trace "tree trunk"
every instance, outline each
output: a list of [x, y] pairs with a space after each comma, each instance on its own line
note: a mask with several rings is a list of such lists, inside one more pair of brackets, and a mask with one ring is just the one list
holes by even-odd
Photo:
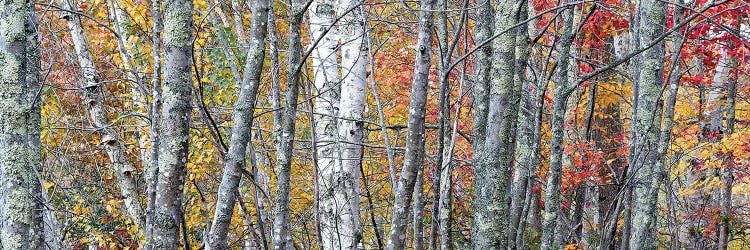
[[[482, 160], [486, 153], [485, 147], [487, 122], [489, 105], [489, 92], [492, 55], [492, 43], [489, 43], [483, 47], [477, 49], [475, 62], [475, 77], [473, 87], [473, 106], [474, 110], [473, 125], [473, 140], [472, 144], [473, 154], [473, 165], [477, 167]], [[479, 46], [493, 36], [494, 8], [492, 2], [487, 1], [477, 7], [476, 22], [474, 29], [474, 45]], [[486, 205], [486, 199], [476, 199], [474, 209], [475, 218], [488, 213]], [[476, 187], [485, 186], [483, 178], [474, 178], [475, 194], [477, 198], [484, 196], [484, 190]], [[485, 176], [485, 168], [480, 168], [474, 167], [474, 177]], [[472, 240], [473, 247], [477, 249], [481, 246], [487, 246], [484, 243], [480, 245], [478, 240]], [[480, 227], [478, 223], [474, 223], [473, 232], [478, 232]]]
[[285, 99], [286, 103], [281, 124], [280, 140], [277, 144], [277, 184], [276, 211], [273, 226], [273, 247], [277, 250], [285, 250], [294, 248], [291, 235], [289, 203], [290, 185], [290, 174], [292, 163], [293, 146], [299, 90], [300, 72], [302, 60], [300, 55], [302, 50], [301, 43], [301, 26], [305, 8], [302, 2], [298, 1], [292, 1], [290, 10], [289, 29], [288, 65], [287, 86]]
[[312, 41], [320, 41], [312, 50], [311, 56], [314, 73], [313, 77], [316, 91], [314, 120], [316, 157], [318, 169], [317, 185], [320, 195], [319, 199], [320, 233], [323, 249], [339, 249], [347, 245], [340, 236], [351, 234], [344, 232], [342, 213], [348, 206], [341, 200], [337, 200], [345, 189], [339, 185], [338, 174], [343, 171], [337, 158], [340, 154], [337, 141], [337, 117], [339, 112], [340, 90], [339, 70], [337, 61], [338, 41], [336, 31], [333, 26], [336, 5], [333, 0], [313, 0], [310, 6], [310, 33]]
[[[158, 156], [160, 140], [159, 131], [161, 120], [161, 110], [162, 102], [161, 95], [162, 73], [161, 50], [162, 42], [161, 38], [163, 26], [161, 8], [162, 0], [153, 0], [152, 5], [152, 16], [153, 20], [152, 41], [153, 73], [151, 81], [152, 86], [151, 93], [152, 100], [151, 105], [151, 117], [150, 126], [148, 134], [151, 145], [149, 152], [150, 156], [144, 169], [144, 177], [146, 184], [147, 200], [145, 220], [146, 225], [144, 230], [146, 243], [153, 242], [153, 236], [156, 193], [158, 169]], [[145, 248], [150, 250], [152, 246], [147, 244]]]
[[[639, 110], [633, 118], [632, 128], [635, 132], [631, 142], [634, 144], [632, 155], [632, 161], [629, 162], [633, 178], [633, 207], [630, 249], [650, 249], [655, 248], [655, 229], [656, 223], [658, 190], [662, 173], [656, 164], [659, 159], [654, 149], [658, 146], [658, 139], [661, 126], [661, 106], [658, 102], [662, 93], [662, 74], [664, 66], [664, 41], [661, 41], [641, 56], [642, 63], [640, 73], [637, 79], [638, 83], [637, 104]], [[638, 5], [651, 7], [638, 14], [644, 14], [640, 27], [640, 41], [653, 41], [663, 34], [666, 21], [667, 6], [665, 2], [649, 0], [642, 0]]]
[[573, 29], [574, 24], [573, 19], [573, 10], [569, 8], [562, 10], [562, 16], [564, 23], [561, 39], [558, 49], [558, 68], [555, 92], [553, 103], [553, 115], [551, 125], [550, 160], [550, 165], [547, 176], [547, 180], [541, 246], [542, 250], [561, 248], [561, 242], [556, 241], [556, 235], [566, 233], [564, 232], [555, 232], [558, 225], [558, 221], [561, 211], [561, 192], [560, 194], [562, 171], [563, 142], [565, 130], [564, 126], [567, 106], [567, 99], [576, 86], [570, 83], [569, 78], [571, 72], [576, 72], [569, 69], [569, 67], [577, 67], [576, 63], [570, 63], [571, 49], [574, 36]]
[[[532, 161], [535, 155], [539, 153], [534, 150], [534, 118], [535, 106], [534, 93], [538, 91], [536, 86], [531, 81], [527, 81], [525, 76], [527, 61], [530, 54], [530, 50], [527, 40], [529, 39], [528, 24], [523, 24], [518, 27], [516, 42], [516, 65], [514, 73], [514, 81], [521, 85], [521, 95], [520, 108], [518, 112], [518, 130], [515, 148], [516, 158], [510, 195], [511, 199], [510, 214], [510, 225], [508, 229], [508, 244], [509, 248], [517, 248], [516, 244], [520, 241], [518, 236], [522, 237], [524, 229], [521, 222], [523, 209], [527, 205], [525, 199], [528, 185], [531, 175], [531, 171], [537, 163]], [[520, 8], [518, 21], [523, 21], [528, 18], [528, 3]]]
[[[475, 213], [476, 236], [474, 244], [476, 249], [503, 249], [507, 247], [508, 236], [507, 236], [509, 220], [507, 215], [509, 203], [507, 192], [511, 169], [513, 146], [512, 129], [516, 123], [517, 111], [516, 103], [518, 98], [514, 81], [516, 29], [512, 28], [498, 36], [493, 42], [494, 51], [492, 57], [491, 81], [489, 88], [489, 107], [487, 117], [486, 135], [484, 152], [480, 155], [475, 163], [477, 183], [475, 189], [479, 190], [476, 196], [476, 207], [486, 207], [486, 209], [478, 209]], [[498, 4], [499, 9], [495, 16], [494, 32], [499, 33], [516, 25], [520, 6], [525, 0], [506, 0]]]
[[[420, 8], [419, 19], [419, 28], [416, 61], [415, 65], [408, 119], [408, 132], [406, 140], [406, 151], [404, 157], [404, 166], [395, 193], [391, 228], [386, 248], [390, 250], [403, 250], [406, 237], [406, 226], [412, 197], [415, 187], [415, 183], [420, 169], [424, 168], [425, 144], [425, 113], [429, 71], [431, 64], [432, 49], [433, 19], [434, 14], [431, 10], [435, 8], [435, 0], [420, 0]], [[413, 216], [421, 216], [416, 214]]]
[[[342, 248], [347, 249], [355, 249], [362, 241], [362, 226], [360, 220], [360, 170], [362, 163], [363, 148], [362, 144], [364, 136], [363, 125], [364, 111], [366, 99], [367, 65], [366, 47], [364, 42], [365, 34], [365, 22], [363, 14], [361, 0], [339, 0], [337, 12], [341, 19], [339, 26], [339, 34], [342, 42], [341, 49], [341, 61], [342, 75], [341, 96], [338, 126], [338, 133], [340, 152], [340, 172], [336, 174], [336, 179], [340, 183], [335, 186], [343, 190], [336, 195], [337, 204], [344, 204], [339, 215], [343, 223], [342, 240]], [[346, 14], [350, 9], [354, 10]]]
[[153, 241], [147, 244], [157, 249], [178, 249], [180, 240], [180, 227], [182, 223], [182, 194], [186, 172], [186, 165], [188, 156], [189, 128], [191, 112], [191, 95], [192, 85], [191, 58], [192, 24], [193, 4], [191, 0], [171, 0], [165, 5], [164, 34], [165, 64], [163, 88], [163, 107], [160, 128], [161, 138], [159, 148], [157, 185], [156, 189], [153, 237]]
[[216, 207], [209, 237], [211, 249], [222, 250], [227, 248], [227, 235], [234, 209], [237, 191], [245, 167], [246, 157], [246, 148], [250, 145], [253, 116], [265, 55], [269, 2], [268, 0], [254, 0], [252, 4], [252, 24], [246, 62], [243, 78], [239, 87], [240, 91], [237, 102], [234, 106], [233, 121], [230, 146], [224, 160], [224, 171], [219, 189]]
[[[80, 84], [83, 89], [91, 124], [101, 133], [101, 143], [109, 157], [110, 163], [118, 182], [121, 194], [124, 199], [127, 213], [130, 219], [140, 228], [145, 224], [137, 186], [135, 168], [130, 164], [118, 133], [111, 128], [111, 123], [107, 116], [103, 101], [105, 88], [98, 73], [82, 27], [80, 17], [76, 15], [65, 12], [62, 18], [66, 20], [68, 25], [78, 59], [82, 79]], [[77, 6], [73, 0], [62, 0], [62, 4], [65, 9], [76, 11], [73, 6]]]
[[0, 85], [4, 91], [2, 97], [3, 101], [0, 105], [0, 121], [3, 125], [0, 131], [0, 183], [2, 192], [0, 198], [2, 209], [0, 232], [0, 246], [4, 249], [29, 249], [39, 242], [29, 237], [34, 236], [38, 237], [40, 232], [33, 232], [38, 226], [34, 224], [39, 216], [37, 206], [34, 183], [38, 183], [38, 169], [40, 162], [36, 162], [41, 154], [38, 147], [40, 138], [34, 134], [40, 130], [36, 114], [39, 112], [39, 105], [30, 105], [30, 97], [36, 94], [35, 87], [39, 86], [37, 74], [38, 67], [37, 46], [33, 40], [26, 40], [36, 35], [28, 33], [28, 25], [35, 25], [28, 18], [29, 11], [34, 9], [29, 1], [18, 0], [4, 2], [0, 7], [0, 41], [0, 66], [4, 69], [0, 74]]

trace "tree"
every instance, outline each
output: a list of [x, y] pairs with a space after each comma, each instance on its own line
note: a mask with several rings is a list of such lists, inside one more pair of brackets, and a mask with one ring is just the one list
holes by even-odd
[[0, 38], [3, 42], [0, 46], [0, 66], [4, 69], [0, 74], [0, 85], [4, 91], [2, 95], [3, 101], [0, 105], [0, 122], [2, 126], [0, 133], [0, 179], [2, 195], [0, 195], [0, 217], [2, 224], [0, 228], [0, 246], [4, 249], [31, 249], [31, 247], [39, 247], [39, 238], [42, 232], [37, 230], [40, 216], [34, 193], [39, 186], [37, 176], [40, 166], [38, 161], [40, 153], [39, 138], [34, 132], [40, 130], [37, 116], [39, 109], [34, 92], [38, 89], [39, 58], [35, 53], [37, 47], [34, 34], [27, 32], [30, 25], [35, 25], [35, 21], [28, 19], [33, 5], [28, 1], [18, 0], [5, 2], [0, 7]]
[[293, 246], [290, 223], [289, 198], [291, 189], [290, 184], [290, 173], [292, 165], [293, 147], [296, 117], [298, 102], [300, 76], [302, 65], [301, 25], [305, 10], [303, 3], [298, 0], [290, 0], [289, 21], [289, 36], [287, 84], [285, 96], [285, 105], [282, 117], [280, 135], [276, 153], [277, 163], [277, 182], [276, 213], [273, 225], [273, 245], [274, 249], [281, 250], [292, 249]]
[[164, 65], [162, 117], [160, 127], [160, 138], [158, 162], [158, 170], [155, 203], [155, 212], [153, 220], [153, 239], [146, 244], [151, 248], [164, 249], [177, 249], [180, 241], [179, 233], [183, 220], [182, 194], [186, 172], [188, 152], [191, 106], [192, 79], [191, 64], [192, 51], [191, 46], [193, 17], [193, 0], [171, 0], [166, 3], [164, 22], [164, 37], [163, 42], [165, 54]]
[[251, 139], [251, 126], [253, 122], [253, 115], [265, 57], [266, 37], [268, 30], [267, 26], [270, 1], [265, 0], [254, 0], [252, 4], [252, 23], [243, 80], [242, 78], [237, 102], [234, 107], [233, 119], [234, 123], [232, 129], [230, 145], [224, 160], [224, 171], [221, 183], [219, 187], [216, 209], [210, 234], [211, 249], [223, 250], [227, 248], [227, 238], [228, 230], [234, 210], [234, 206], [237, 199], [238, 189], [242, 175], [245, 170], [246, 153]]
[[[84, 92], [91, 124], [102, 134], [101, 138], [101, 142], [108, 154], [112, 170], [114, 171], [118, 181], [121, 193], [125, 200], [125, 206], [130, 217], [133, 222], [140, 227], [145, 224], [145, 219], [140, 201], [136, 178], [137, 174], [135, 169], [127, 158], [120, 140], [120, 136], [111, 127], [111, 123], [106, 113], [103, 101], [104, 86], [100, 79], [96, 66], [94, 63], [79, 16], [68, 12], [63, 12], [73, 41], [81, 73], [81, 78], [80, 85]], [[62, 0], [62, 4], [68, 10], [75, 11], [73, 0]]]
[[360, 220], [360, 170], [362, 166], [364, 130], [364, 113], [366, 101], [367, 61], [365, 38], [366, 23], [364, 17], [363, 0], [339, 0], [336, 12], [341, 19], [338, 30], [341, 42], [341, 71], [342, 77], [340, 106], [338, 124], [338, 138], [340, 150], [340, 170], [335, 174], [335, 178], [339, 183], [333, 187], [343, 189], [335, 196], [336, 204], [343, 204], [340, 214], [343, 227], [341, 232], [342, 246], [346, 249], [357, 249], [362, 240], [363, 229]]
[[490, 76], [486, 133], [484, 153], [477, 156], [476, 168], [482, 170], [477, 170], [476, 180], [476, 199], [477, 207], [487, 207], [475, 210], [476, 238], [473, 246], [478, 249], [487, 248], [507, 248], [508, 204], [507, 188], [510, 175], [513, 151], [514, 124], [516, 123], [518, 94], [516, 90], [514, 78], [515, 58], [516, 25], [520, 8], [525, 1], [520, 0], [514, 1], [501, 1], [498, 5], [498, 10], [495, 14], [494, 32], [497, 37], [493, 42], [492, 66]]
[[[417, 43], [417, 52], [412, 82], [411, 99], [409, 105], [409, 109], [406, 144], [406, 151], [404, 157], [404, 163], [395, 193], [395, 201], [393, 207], [391, 228], [386, 246], [387, 250], [399, 250], [404, 248], [406, 236], [406, 229], [410, 207], [415, 186], [416, 180], [424, 167], [425, 145], [425, 115], [428, 79], [432, 53], [433, 15], [432, 11], [435, 6], [435, 0], [420, 0], [419, 28]], [[415, 218], [422, 215], [415, 213]]]
[[[658, 168], [658, 158], [656, 150], [651, 150], [657, 147], [662, 115], [658, 102], [661, 98], [663, 86], [662, 77], [665, 58], [664, 42], [662, 41], [646, 51], [641, 57], [642, 65], [637, 79], [638, 83], [637, 102], [637, 106], [640, 111], [634, 114], [633, 125], [634, 137], [631, 142], [635, 146], [631, 147], [633, 157], [630, 163], [634, 188], [633, 193], [634, 202], [630, 244], [630, 249], [651, 249], [656, 247], [655, 243], [656, 209], [659, 187], [664, 170]], [[652, 42], [657, 40], [664, 31], [666, 21], [667, 3], [658, 1], [644, 0], [639, 2], [639, 6], [651, 6], [640, 13], [641, 17], [639, 38], [643, 42]]]
[[568, 98], [577, 85], [570, 83], [570, 72], [577, 72], [568, 67], [576, 66], [575, 61], [571, 64], [570, 59], [574, 36], [573, 30], [574, 26], [573, 16], [573, 9], [567, 8], [562, 10], [562, 16], [564, 24], [560, 42], [558, 46], [558, 68], [556, 80], [555, 95], [553, 102], [553, 115], [551, 125], [552, 132], [550, 146], [550, 165], [547, 176], [547, 186], [544, 210], [544, 218], [542, 228], [541, 249], [552, 249], [559, 248], [563, 242], [556, 242], [556, 235], [562, 232], [556, 232], [558, 225], [558, 218], [561, 212], [561, 192], [560, 194], [562, 171], [563, 145], [564, 135], [565, 131], [564, 127]]

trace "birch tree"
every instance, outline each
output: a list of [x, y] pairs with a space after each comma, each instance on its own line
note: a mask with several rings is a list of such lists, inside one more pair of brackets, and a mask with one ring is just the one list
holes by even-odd
[[246, 154], [251, 138], [251, 126], [253, 122], [253, 116], [265, 55], [268, 15], [270, 2], [266, 0], [253, 0], [252, 5], [252, 21], [244, 75], [239, 88], [238, 99], [234, 106], [233, 117], [233, 124], [229, 149], [224, 160], [224, 171], [218, 193], [216, 209], [210, 232], [210, 241], [211, 249], [222, 250], [227, 248], [227, 235], [238, 193], [238, 189], [242, 175], [245, 170]]
[[150, 247], [158, 249], [178, 249], [180, 240], [179, 233], [182, 220], [182, 194], [186, 172], [186, 167], [188, 152], [192, 81], [191, 63], [192, 51], [191, 47], [193, 18], [193, 0], [168, 0], [165, 5], [164, 30], [164, 38], [163, 42], [165, 54], [164, 63], [162, 118], [160, 126], [160, 144], [158, 160], [158, 169], [152, 242], [147, 243]]
[[339, 213], [342, 223], [341, 237], [342, 249], [357, 249], [362, 240], [362, 226], [360, 220], [360, 168], [362, 167], [364, 127], [364, 112], [366, 99], [367, 67], [367, 48], [365, 42], [365, 23], [362, 0], [338, 0], [337, 14], [341, 19], [338, 30], [341, 41], [341, 65], [342, 73], [340, 107], [338, 125], [338, 133], [340, 152], [340, 170], [335, 174], [336, 186], [343, 190], [335, 196], [336, 204], [344, 205]]
[[314, 72], [313, 79], [316, 91], [314, 110], [314, 121], [316, 158], [318, 171], [317, 182], [319, 193], [320, 233], [323, 249], [339, 249], [347, 246], [345, 237], [340, 239], [340, 235], [346, 233], [343, 223], [342, 213], [347, 206], [344, 201], [337, 199], [344, 190], [337, 176], [343, 171], [338, 158], [337, 118], [339, 111], [340, 82], [337, 56], [338, 48], [337, 30], [333, 26], [337, 5], [334, 0], [314, 0], [310, 5], [310, 33], [312, 41], [320, 41], [312, 49], [311, 59]]
[[[80, 86], [84, 95], [90, 122], [101, 135], [101, 144], [107, 153], [111, 167], [114, 172], [118, 182], [121, 194], [125, 201], [125, 207], [128, 215], [132, 221], [141, 228], [145, 223], [145, 218], [143, 214], [136, 178], [136, 169], [128, 160], [119, 135], [112, 127], [112, 123], [107, 115], [103, 101], [104, 86], [98, 72], [82, 26], [80, 16], [69, 12], [63, 12], [63, 17], [67, 22], [77, 57], [81, 75]], [[73, 0], [60, 0], [66, 10], [77, 11], [73, 6], [78, 6]]]
[[[406, 227], [408, 223], [408, 217], [416, 180], [424, 167], [425, 145], [425, 118], [428, 78], [431, 64], [432, 48], [433, 21], [435, 0], [420, 0], [419, 27], [416, 51], [415, 65], [412, 83], [411, 99], [409, 105], [406, 145], [406, 151], [404, 157], [404, 163], [395, 193], [395, 199], [393, 208], [391, 229], [386, 245], [387, 250], [400, 250], [404, 248], [406, 236]], [[414, 214], [414, 216], [421, 216], [421, 214]]]

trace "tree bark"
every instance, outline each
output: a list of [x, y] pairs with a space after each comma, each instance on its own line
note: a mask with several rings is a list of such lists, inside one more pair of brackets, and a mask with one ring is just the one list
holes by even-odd
[[156, 189], [153, 237], [152, 242], [146, 243], [156, 249], [178, 249], [180, 240], [180, 227], [182, 223], [182, 194], [186, 172], [186, 166], [188, 155], [189, 131], [191, 108], [192, 73], [191, 69], [192, 51], [191, 47], [192, 41], [193, 5], [192, 0], [170, 0], [165, 4], [164, 33], [165, 66], [163, 84], [163, 107], [160, 128], [161, 141], [159, 147], [157, 184]]
[[[516, 42], [516, 65], [514, 73], [514, 81], [521, 85], [521, 97], [520, 106], [518, 112], [518, 130], [515, 148], [516, 157], [510, 195], [511, 199], [510, 212], [510, 225], [508, 228], [508, 244], [509, 248], [516, 248], [519, 241], [519, 236], [523, 238], [523, 223], [521, 223], [522, 213], [526, 204], [526, 198], [528, 184], [530, 179], [533, 167], [538, 163], [534, 161], [533, 157], [539, 153], [534, 150], [534, 127], [536, 126], [534, 117], [535, 113], [536, 103], [534, 93], [538, 91], [538, 87], [532, 82], [527, 80], [525, 74], [526, 70], [527, 60], [530, 54], [530, 49], [527, 40], [529, 39], [528, 24], [523, 24], [518, 27]], [[521, 7], [518, 20], [522, 21], [528, 18], [528, 3]]]
[[[163, 22], [161, 8], [162, 0], [153, 0], [152, 5], [152, 16], [153, 20], [152, 35], [152, 41], [153, 75], [151, 81], [151, 95], [152, 99], [151, 106], [151, 117], [150, 126], [148, 134], [151, 147], [149, 151], [149, 156], [144, 171], [144, 175], [146, 183], [147, 201], [145, 219], [145, 236], [146, 242], [152, 242], [154, 224], [153, 222], [155, 211], [156, 189], [157, 185], [159, 146], [160, 142], [159, 129], [161, 121], [161, 112], [162, 101], [161, 97], [162, 71], [161, 52], [162, 44], [161, 36], [162, 34]], [[149, 245], [147, 244], [145, 249], [151, 249]]]
[[[337, 12], [341, 19], [339, 26], [339, 33], [341, 40], [341, 57], [342, 79], [340, 108], [338, 126], [338, 133], [340, 152], [340, 172], [335, 175], [339, 185], [335, 185], [343, 190], [337, 194], [335, 200], [344, 205], [339, 215], [343, 222], [342, 243], [343, 249], [356, 249], [362, 241], [362, 226], [360, 220], [360, 170], [362, 163], [363, 148], [362, 144], [364, 136], [363, 125], [364, 111], [366, 99], [367, 68], [367, 61], [365, 40], [365, 22], [363, 14], [362, 0], [338, 0]], [[354, 10], [346, 14], [350, 9]]]
[[264, 65], [269, 5], [269, 0], [254, 0], [252, 4], [252, 22], [243, 79], [238, 87], [240, 89], [237, 102], [234, 106], [233, 121], [230, 146], [224, 160], [224, 171], [219, 189], [216, 207], [209, 237], [211, 249], [222, 250], [227, 248], [227, 235], [237, 197], [237, 191], [242, 175], [245, 170], [246, 154], [251, 138], [251, 128], [253, 121], [253, 116], [260, 80], [260, 76]]
[[[75, 49], [82, 78], [80, 84], [84, 94], [90, 121], [101, 135], [101, 143], [108, 155], [111, 167], [117, 179], [122, 197], [124, 198], [126, 211], [132, 222], [142, 229], [145, 224], [136, 179], [136, 169], [130, 164], [118, 133], [112, 129], [111, 122], [107, 116], [103, 102], [105, 89], [93, 60], [92, 54], [88, 46], [79, 15], [64, 12], [62, 18], [66, 20]], [[61, 0], [64, 9], [75, 11], [73, 6], [77, 6], [73, 0]]]
[[316, 91], [314, 120], [316, 157], [318, 169], [317, 185], [320, 195], [319, 199], [320, 233], [323, 249], [339, 249], [347, 245], [340, 236], [349, 235], [342, 226], [344, 222], [342, 213], [348, 206], [341, 200], [337, 199], [344, 190], [339, 184], [338, 175], [341, 171], [337, 138], [337, 117], [339, 112], [340, 86], [339, 70], [337, 60], [338, 44], [337, 33], [333, 26], [336, 5], [334, 0], [313, 0], [310, 6], [310, 33], [312, 41], [320, 40], [317, 46], [313, 48], [311, 56], [314, 73], [313, 77]]
[[[414, 192], [416, 179], [421, 177], [417, 176], [424, 167], [425, 145], [425, 113], [429, 71], [431, 63], [432, 50], [433, 18], [434, 14], [431, 10], [435, 8], [435, 0], [420, 0], [420, 8], [419, 19], [419, 28], [416, 58], [409, 109], [406, 145], [406, 151], [404, 157], [404, 166], [395, 193], [391, 228], [386, 248], [390, 250], [400, 250], [404, 248], [406, 236], [406, 227], [412, 196], [410, 195]], [[413, 216], [420, 216], [418, 213]]]
[[281, 125], [280, 140], [277, 144], [277, 182], [276, 213], [273, 225], [273, 247], [277, 250], [285, 250], [294, 248], [291, 235], [289, 203], [290, 185], [290, 174], [292, 163], [293, 146], [299, 90], [300, 72], [302, 60], [301, 59], [301, 26], [305, 11], [304, 4], [298, 0], [291, 3], [289, 25], [289, 32], [288, 63], [289, 69], [287, 75], [287, 87], [285, 95], [286, 106], [282, 118]]
[[553, 115], [551, 125], [550, 160], [550, 165], [547, 176], [546, 194], [542, 229], [541, 250], [561, 248], [561, 243], [556, 240], [556, 235], [565, 233], [563, 232], [556, 232], [559, 222], [558, 221], [561, 208], [561, 192], [560, 194], [562, 172], [563, 142], [565, 131], [564, 125], [567, 108], [567, 100], [570, 95], [576, 86], [571, 84], [569, 80], [571, 72], [577, 72], [569, 69], [569, 67], [577, 67], [574, 61], [571, 65], [570, 59], [573, 39], [574, 35], [573, 31], [574, 21], [573, 10], [569, 8], [562, 10], [562, 16], [564, 23], [561, 38], [558, 49], [558, 69], [556, 82], [555, 95], [553, 101]]
[[511, 29], [501, 34], [497, 34], [517, 24], [518, 13], [523, 0], [507, 0], [498, 3], [498, 10], [495, 16], [495, 24], [494, 29], [497, 36], [493, 42], [494, 51], [492, 57], [491, 80], [489, 87], [489, 106], [487, 116], [485, 147], [475, 164], [477, 181], [475, 187], [478, 192], [476, 196], [476, 207], [486, 207], [475, 212], [476, 235], [474, 245], [475, 249], [503, 249], [507, 247], [508, 238], [507, 234], [509, 221], [508, 215], [509, 197], [507, 192], [511, 169], [513, 146], [512, 130], [516, 121], [517, 113], [516, 103], [518, 94], [513, 92], [516, 88], [514, 80], [516, 29]]
[[41, 155], [39, 139], [35, 132], [40, 131], [38, 121], [39, 105], [34, 104], [35, 99], [29, 98], [37, 93], [35, 87], [39, 86], [37, 74], [39, 65], [35, 40], [35, 34], [27, 32], [34, 21], [29, 20], [29, 12], [34, 10], [30, 1], [17, 0], [0, 3], [0, 41], [0, 66], [4, 69], [0, 74], [0, 85], [3, 90], [2, 97], [4, 101], [0, 103], [0, 122], [2, 126], [0, 133], [0, 195], [1, 207], [0, 222], [0, 246], [4, 249], [29, 249], [37, 246], [38, 241], [30, 237], [38, 238], [41, 232], [36, 232], [39, 215], [38, 203], [36, 199], [34, 183], [38, 183], [38, 168], [41, 162], [37, 162]]
[[[472, 145], [474, 166], [478, 166], [486, 154], [485, 146], [487, 122], [489, 105], [489, 91], [492, 56], [492, 42], [480, 48], [476, 51], [475, 68], [475, 77], [473, 87], [473, 106], [474, 110], [473, 125], [473, 140]], [[478, 46], [489, 39], [493, 36], [494, 18], [494, 9], [492, 1], [485, 1], [477, 7], [474, 30], [474, 45]], [[475, 199], [474, 213], [475, 219], [487, 214], [486, 199]], [[483, 178], [474, 178], [475, 194], [477, 198], [484, 196], [484, 190], [475, 187], [481, 187], [485, 186]], [[485, 168], [481, 168], [474, 167], [474, 177], [485, 176]], [[472, 240], [472, 246], [476, 249], [480, 248], [479, 240]], [[479, 232], [479, 224], [474, 222], [473, 232]], [[482, 247], [487, 244], [481, 244]]]
[[[633, 172], [633, 207], [630, 249], [655, 249], [655, 228], [656, 224], [658, 189], [663, 172], [656, 163], [659, 159], [655, 149], [658, 145], [659, 132], [661, 128], [661, 106], [658, 102], [662, 93], [662, 76], [665, 54], [663, 40], [640, 56], [642, 63], [640, 73], [637, 79], [638, 83], [637, 102], [637, 106], [640, 111], [635, 114], [632, 127], [634, 131], [631, 143], [634, 143], [629, 172]], [[666, 21], [667, 6], [665, 2], [649, 0], [641, 0], [639, 5], [651, 8], [638, 14], [644, 15], [640, 24], [640, 31], [639, 36], [641, 41], [653, 41], [663, 34]]]

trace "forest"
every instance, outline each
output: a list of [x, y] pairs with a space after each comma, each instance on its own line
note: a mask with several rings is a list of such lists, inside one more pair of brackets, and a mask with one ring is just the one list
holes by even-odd
[[0, 0], [0, 250], [203, 249], [320, 250], [583, 249], [750, 249], [750, 0], [55, 0]]

